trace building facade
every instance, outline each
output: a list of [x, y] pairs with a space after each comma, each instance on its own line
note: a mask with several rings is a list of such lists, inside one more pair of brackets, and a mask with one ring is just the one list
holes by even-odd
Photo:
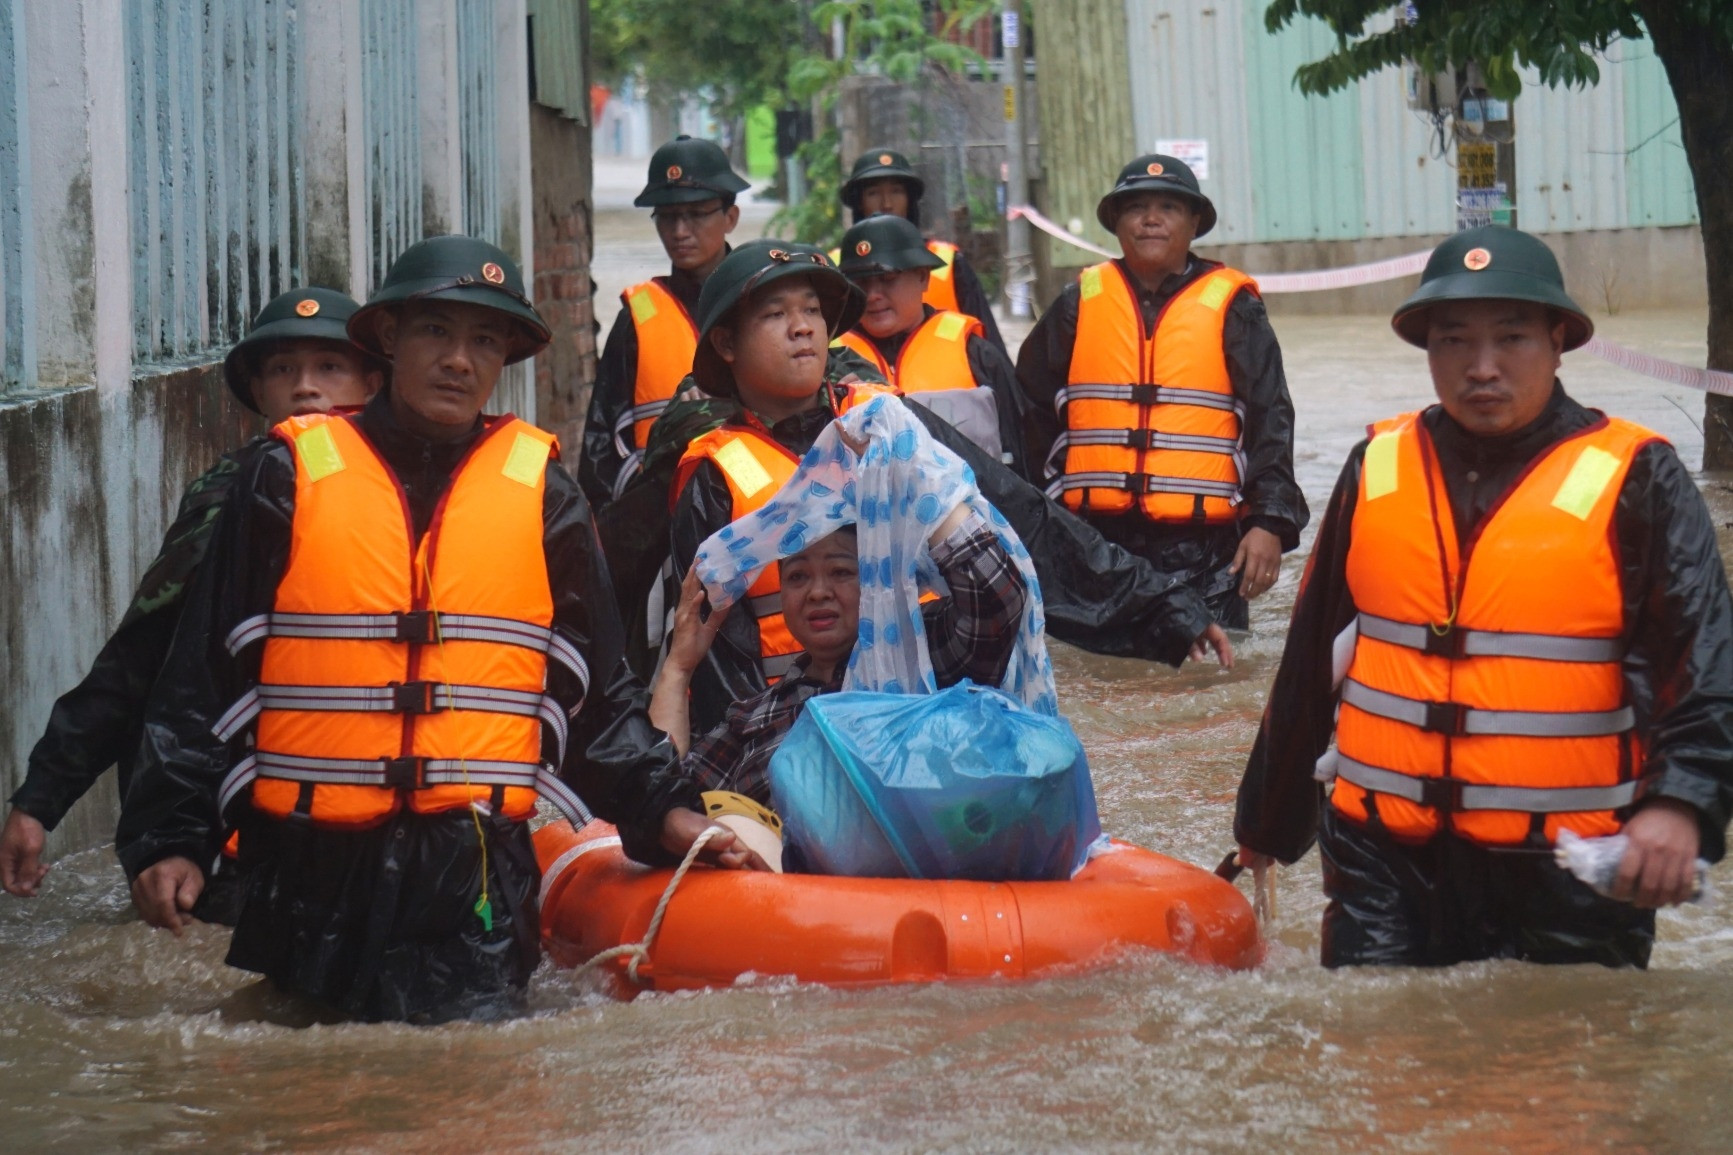
[[[325, 284], [364, 299], [402, 249], [430, 234], [465, 231], [497, 243], [519, 261], [556, 330], [557, 349], [509, 373], [496, 404], [559, 429], [582, 413], [595, 354], [589, 317], [588, 102], [584, 71], [585, 5], [573, 0], [0, 0], [0, 381], [1, 602], [0, 783], [10, 794], [57, 695], [77, 682], [122, 612], [188, 481], [258, 428], [223, 388], [219, 362], [262, 303], [294, 284]], [[56, 833], [56, 849], [89, 845], [112, 837], [115, 793], [102, 785]]]

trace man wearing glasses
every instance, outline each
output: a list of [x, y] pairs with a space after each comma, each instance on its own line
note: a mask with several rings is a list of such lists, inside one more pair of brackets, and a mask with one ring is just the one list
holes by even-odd
[[727, 239], [739, 220], [736, 195], [751, 186], [732, 170], [724, 151], [713, 142], [683, 135], [657, 149], [650, 161], [646, 186], [633, 203], [651, 209], [658, 236], [671, 262], [671, 273], [628, 287], [601, 357], [584, 432], [578, 478], [591, 504], [599, 510], [615, 499], [639, 470], [650, 428], [691, 368], [698, 335], [692, 318], [703, 284], [729, 250]]

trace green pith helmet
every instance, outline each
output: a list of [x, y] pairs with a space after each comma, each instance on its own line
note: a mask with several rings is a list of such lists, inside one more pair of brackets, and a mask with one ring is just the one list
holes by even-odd
[[1097, 203], [1097, 221], [1109, 232], [1115, 232], [1118, 212], [1115, 201], [1125, 194], [1148, 191], [1167, 192], [1182, 196], [1192, 201], [1199, 210], [1200, 218], [1195, 236], [1200, 237], [1210, 232], [1217, 222], [1217, 214], [1212, 202], [1201, 191], [1198, 181], [1189, 166], [1176, 158], [1161, 154], [1146, 154], [1135, 159], [1122, 168], [1112, 189]]
[[[270, 301], [256, 315], [246, 336], [231, 349], [224, 362], [224, 379], [236, 398], [255, 413], [263, 413], [252, 395], [252, 379], [258, 372], [258, 360], [277, 341], [312, 339], [352, 344], [345, 325], [360, 307], [356, 301], [344, 293], [327, 288], [309, 287], [289, 290]], [[354, 351], [372, 361], [372, 354], [358, 346]]]
[[741, 300], [775, 281], [797, 275], [809, 276], [820, 296], [827, 328], [827, 341], [855, 325], [864, 307], [864, 297], [818, 247], [794, 242], [766, 239], [750, 241], [732, 250], [705, 281], [698, 305], [699, 339], [692, 372], [701, 389], [715, 397], [734, 397], [736, 389], [729, 365], [718, 355], [708, 337], [713, 329], [727, 320]]
[[944, 261], [930, 250], [917, 227], [905, 218], [880, 213], [855, 225], [845, 234], [841, 244], [839, 269], [852, 279], [911, 269], [934, 269], [943, 267]]
[[1585, 312], [1566, 293], [1558, 261], [1546, 244], [1530, 234], [1506, 226], [1490, 225], [1458, 232], [1437, 246], [1429, 258], [1418, 289], [1394, 313], [1391, 326], [1405, 340], [1424, 349], [1427, 345], [1430, 306], [1443, 301], [1496, 299], [1535, 302], [1558, 312], [1566, 324], [1565, 351], [1576, 349], [1591, 339], [1595, 327]]
[[904, 183], [908, 192], [908, 215], [910, 220], [918, 223], [918, 207], [925, 190], [925, 181], [916, 173], [905, 154], [889, 149], [872, 149], [858, 157], [852, 166], [849, 178], [840, 191], [840, 198], [857, 222], [861, 217], [861, 193], [865, 185], [881, 179], [898, 179]]
[[377, 335], [377, 319], [384, 311], [405, 303], [422, 300], [442, 300], [477, 305], [500, 312], [518, 324], [524, 336], [506, 358], [507, 365], [531, 357], [547, 346], [552, 333], [525, 294], [521, 270], [502, 250], [485, 241], [461, 235], [443, 235], [423, 240], [409, 247], [393, 263], [383, 283], [348, 321], [349, 339], [373, 355], [384, 357]]
[[730, 203], [737, 194], [750, 188], [750, 183], [733, 172], [725, 152], [712, 141], [681, 135], [657, 149], [649, 161], [646, 186], [632, 202], [637, 208], [700, 202], [718, 198]]

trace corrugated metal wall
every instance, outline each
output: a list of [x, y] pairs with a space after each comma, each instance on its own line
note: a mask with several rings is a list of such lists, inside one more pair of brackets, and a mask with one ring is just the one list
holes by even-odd
[[[1114, 68], [1099, 53], [1118, 31], [1102, 0], [1046, 1], [1036, 10], [1049, 216], [1085, 220], [1085, 236], [1106, 243], [1093, 221], [1093, 205], [1121, 163], [1166, 138], [1203, 138], [1209, 143], [1209, 176], [1202, 184], [1221, 214], [1212, 242], [1263, 242], [1354, 239], [1435, 234], [1454, 229], [1456, 175], [1452, 158], [1439, 159], [1429, 118], [1406, 107], [1402, 73], [1390, 69], [1328, 98], [1305, 97], [1293, 85], [1295, 68], [1330, 52], [1336, 40], [1320, 21], [1302, 21], [1271, 37], [1263, 27], [1265, 0], [1124, 0], [1123, 53], [1133, 121], [1130, 142], [1110, 128], [1117, 102], [1100, 88]], [[1695, 221], [1695, 200], [1678, 133], [1677, 112], [1664, 74], [1647, 41], [1616, 45], [1595, 89], [1554, 91], [1532, 83], [1515, 104], [1517, 134], [1516, 197], [1520, 223], [1539, 232], [1687, 224]], [[1056, 245], [1053, 264], [1079, 264], [1086, 258]], [[1088, 84], [1082, 99], [1065, 91], [1071, 83]]]
[[[1044, 187], [1043, 207], [1059, 224], [1081, 223], [1081, 235], [1107, 246], [1113, 239], [1095, 222], [1094, 207], [1134, 149], [1131, 76], [1126, 51], [1126, 0], [1036, 0], [1031, 6], [1036, 30], [1040, 76], [1038, 91]], [[1057, 242], [1051, 247], [1051, 264], [1064, 266], [1087, 264], [1100, 258]]]
[[534, 78], [533, 97], [539, 103], [557, 110], [577, 123], [587, 125], [590, 119], [590, 103], [584, 65], [582, 0], [529, 0], [528, 13], [532, 23], [532, 45]]

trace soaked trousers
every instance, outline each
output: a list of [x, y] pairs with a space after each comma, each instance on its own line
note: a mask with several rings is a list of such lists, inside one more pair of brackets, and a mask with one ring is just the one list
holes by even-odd
[[1443, 966], [1484, 959], [1515, 959], [1550, 964], [1595, 963], [1611, 967], [1646, 967], [1654, 940], [1655, 913], [1601, 896], [1554, 863], [1549, 849], [1491, 849], [1444, 833], [1419, 845], [1398, 842], [1376, 825], [1360, 826], [1325, 803], [1318, 839], [1328, 904], [1323, 919], [1321, 961], [1327, 967], [1364, 965]]
[[521, 1011], [528, 979], [540, 959], [537, 893], [540, 877], [527, 824], [483, 816], [491, 925], [474, 910], [481, 888], [483, 858], [474, 821], [467, 809], [432, 815], [403, 812], [370, 829], [345, 832], [254, 816], [243, 830], [240, 848], [244, 896], [227, 960], [231, 966], [264, 974], [281, 990], [311, 998], [356, 1019], [431, 1023], [460, 1018], [503, 1019]]

